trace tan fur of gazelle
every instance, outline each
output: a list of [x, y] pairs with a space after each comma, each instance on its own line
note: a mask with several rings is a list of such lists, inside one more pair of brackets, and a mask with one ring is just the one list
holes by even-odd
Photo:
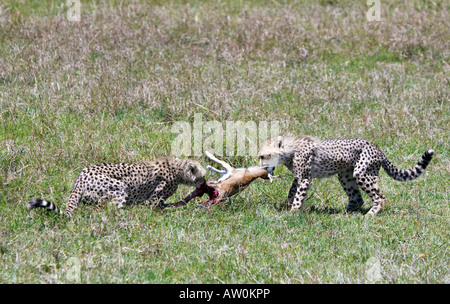
[[172, 205], [177, 207], [186, 205], [191, 200], [198, 196], [203, 196], [205, 193], [209, 195], [209, 200], [200, 205], [204, 206], [212, 204], [217, 204], [232, 196], [248, 187], [250, 183], [259, 178], [268, 179], [272, 181], [272, 177], [265, 168], [255, 166], [247, 168], [234, 168], [229, 164], [216, 158], [209, 152], [205, 151], [206, 156], [212, 160], [222, 165], [225, 170], [219, 170], [207, 165], [207, 169], [224, 175], [217, 181], [210, 181], [203, 184], [198, 187], [182, 200]]

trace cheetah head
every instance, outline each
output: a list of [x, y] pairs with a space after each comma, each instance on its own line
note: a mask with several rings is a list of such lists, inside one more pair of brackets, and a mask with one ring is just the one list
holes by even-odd
[[260, 167], [266, 168], [271, 176], [275, 167], [284, 163], [284, 150], [282, 139], [283, 139], [280, 135], [279, 137], [271, 139], [265, 142], [262, 146], [258, 154], [259, 164]]
[[196, 187], [206, 182], [205, 180], [206, 170], [201, 164], [195, 161], [191, 160], [189, 160], [186, 164], [186, 165], [182, 179], [183, 183], [187, 185], [191, 185]]

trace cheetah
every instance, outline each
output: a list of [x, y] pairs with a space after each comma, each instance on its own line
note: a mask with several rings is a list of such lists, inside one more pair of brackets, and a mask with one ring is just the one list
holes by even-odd
[[[76, 180], [66, 208], [65, 214], [68, 218], [72, 218], [72, 213], [78, 206], [80, 201], [93, 203], [97, 202], [108, 201], [122, 209], [125, 205], [134, 205], [144, 202], [148, 206], [165, 207], [164, 202], [176, 191], [179, 184], [183, 184], [196, 187], [204, 183], [205, 181], [206, 170], [198, 162], [186, 159], [180, 159], [167, 157], [163, 157], [152, 161], [145, 161], [138, 163], [109, 163], [89, 166], [83, 169]], [[26, 204], [28, 209], [39, 207], [56, 212], [60, 215], [64, 213], [54, 204], [41, 199], [37, 199]], [[153, 200], [152, 204], [147, 200]]]
[[431, 161], [434, 151], [430, 149], [424, 152], [420, 160], [415, 167], [407, 170], [401, 170], [391, 163], [376, 145], [366, 140], [358, 138], [322, 140], [309, 136], [302, 135], [298, 136], [286, 135], [271, 139], [264, 143], [258, 154], [259, 165], [267, 169], [271, 175], [277, 165], [284, 164], [295, 176], [287, 198], [285, 202], [293, 210], [300, 209], [314, 178], [323, 178], [337, 174], [340, 183], [349, 198], [345, 211], [349, 212], [358, 210], [364, 202], [359, 189], [361, 189], [371, 198], [373, 205], [366, 215], [375, 215], [379, 212], [386, 201], [385, 197], [380, 191], [378, 184], [378, 176], [380, 167], [384, 168], [388, 175], [399, 181], [406, 181], [418, 178], [425, 170]]

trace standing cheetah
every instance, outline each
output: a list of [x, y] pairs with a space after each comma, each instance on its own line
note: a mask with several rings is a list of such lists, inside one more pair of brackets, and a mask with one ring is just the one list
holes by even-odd
[[422, 174], [430, 162], [434, 153], [434, 150], [427, 150], [415, 167], [407, 170], [401, 170], [391, 163], [375, 144], [359, 138], [345, 139], [320, 140], [309, 136], [294, 136], [289, 135], [269, 140], [263, 145], [258, 155], [260, 166], [268, 169], [271, 174], [275, 166], [283, 164], [296, 176], [288, 193], [288, 197], [285, 203], [292, 206], [292, 210], [299, 209], [302, 205], [313, 178], [322, 178], [337, 174], [340, 182], [348, 196], [349, 200], [346, 211], [354, 211], [360, 208], [364, 203], [358, 188], [362, 189], [371, 198], [373, 205], [367, 214], [374, 215], [380, 211], [386, 200], [385, 196], [381, 193], [378, 184], [378, 176], [381, 165], [389, 176], [399, 181], [404, 181], [416, 179]]
[[[191, 185], [196, 187], [205, 182], [205, 178], [206, 171], [199, 163], [191, 160], [164, 157], [153, 161], [146, 161], [134, 164], [120, 163], [110, 163], [90, 166], [83, 169], [75, 182], [74, 188], [68, 202], [65, 213], [68, 218], [72, 217], [72, 212], [77, 208], [80, 201], [95, 202], [110, 201], [121, 209], [124, 205], [132, 205], [141, 203], [150, 199], [154, 205], [164, 209], [164, 201], [172, 195], [176, 191], [179, 184]], [[56, 205], [41, 199], [37, 199], [27, 204], [27, 208], [31, 209], [38, 207], [46, 208], [47, 210], [54, 211], [61, 215], [64, 213]]]

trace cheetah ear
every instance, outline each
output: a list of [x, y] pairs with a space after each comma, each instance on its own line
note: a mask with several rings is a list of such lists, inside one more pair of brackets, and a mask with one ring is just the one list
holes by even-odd
[[278, 144], [278, 148], [281, 148], [282, 147], [282, 143], [283, 137], [282, 136], [278, 136], [277, 138]]

